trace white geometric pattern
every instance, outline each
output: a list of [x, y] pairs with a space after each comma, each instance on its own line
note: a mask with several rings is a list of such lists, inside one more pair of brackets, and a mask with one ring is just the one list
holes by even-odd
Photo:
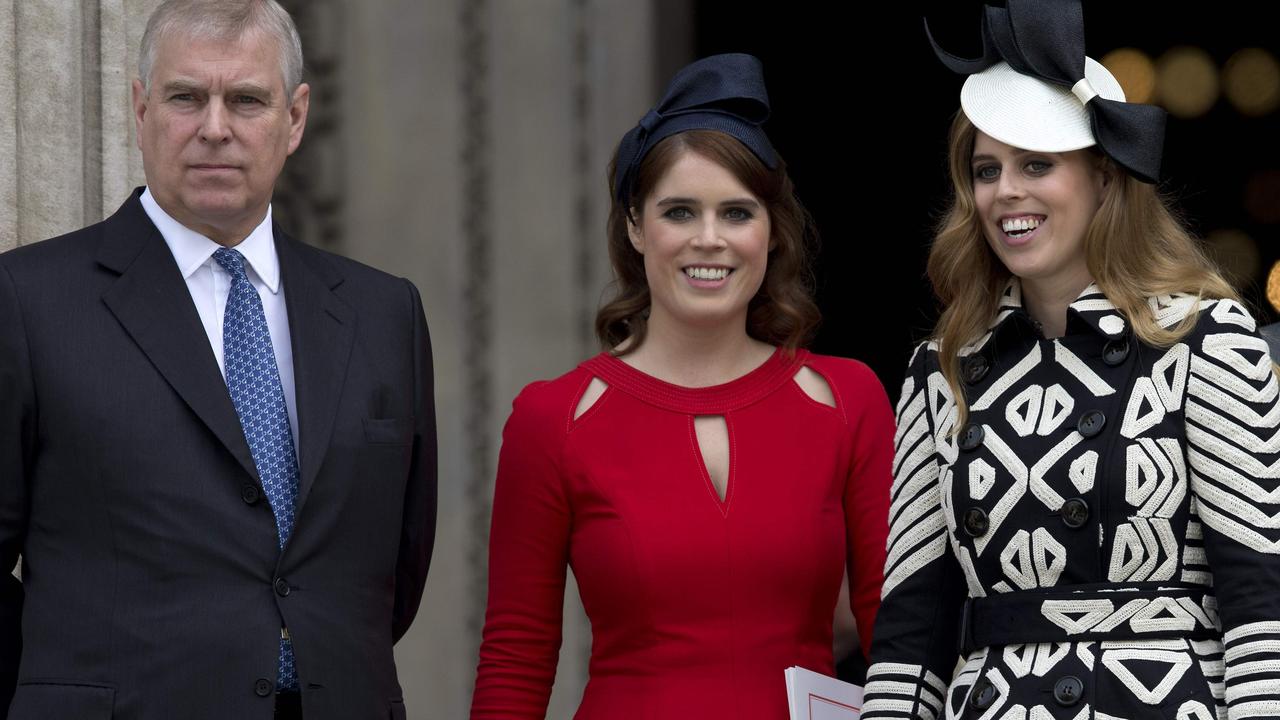
[[963, 665], [952, 681], [946, 705], [946, 720], [957, 720], [964, 713], [969, 697], [970, 690], [980, 675], [980, 671], [985, 662], [988, 653], [987, 649], [983, 648], [971, 654], [965, 661]]
[[1138, 598], [1126, 601], [1117, 609], [1113, 601], [1104, 599], [1060, 600], [1045, 600], [1040, 604], [1043, 617], [1059, 627], [1068, 635], [1080, 635], [1090, 632], [1108, 632], [1128, 623], [1128, 630], [1135, 635], [1160, 632], [1185, 631], [1196, 629], [1216, 629], [1216, 614], [1211, 614], [1208, 608], [1197, 609], [1189, 600], [1187, 605], [1172, 597]]
[[1040, 423], [1037, 427], [1036, 433], [1041, 436], [1048, 436], [1057, 430], [1068, 419], [1075, 407], [1075, 400], [1062, 385], [1055, 383], [1046, 389]]
[[1072, 461], [1069, 472], [1069, 477], [1077, 491], [1081, 493], [1087, 493], [1093, 489], [1098, 461], [1098, 453], [1090, 449]]
[[1179, 708], [1176, 716], [1176, 720], [1217, 720], [1217, 716], [1201, 703], [1194, 701], [1185, 701]]
[[1162, 404], [1167, 411], [1174, 412], [1182, 406], [1191, 352], [1189, 346], [1184, 343], [1180, 343], [1170, 348], [1161, 359], [1153, 364], [1151, 378]]
[[1073, 431], [1065, 437], [1039, 459], [1031, 469], [1028, 480], [1028, 486], [1035, 497], [1048, 509], [1057, 512], [1062, 506], [1065, 500], [1045, 479], [1048, 472], [1056, 466], [1059, 461], [1085, 439], [1078, 431]]
[[1117, 335], [1123, 332], [1125, 328], [1125, 324], [1123, 319], [1116, 315], [1108, 315], [1099, 319], [1098, 323], [1101, 329], [1106, 333], [1112, 335]]
[[983, 500], [994, 485], [997, 471], [983, 459], [979, 458], [972, 462], [969, 467], [969, 492], [971, 497], [976, 500]]
[[1044, 528], [1037, 528], [1033, 534], [1021, 529], [1016, 532], [1001, 554], [1001, 564], [1005, 574], [1017, 589], [1027, 590], [1055, 585], [1066, 565], [1066, 549]]
[[1012, 477], [1013, 483], [999, 499], [988, 514], [989, 530], [982, 536], [974, 539], [974, 548], [979, 558], [987, 546], [996, 535], [998, 529], [1022, 497], [1026, 494], [1028, 481], [1028, 471], [1016, 453], [997, 435], [995, 430], [989, 426], [983, 426], [984, 434], [984, 446], [1000, 463], [1008, 475]]
[[[1280, 716], [1280, 594], [1254, 591], [1280, 574], [1280, 394], [1265, 343], [1255, 335], [1254, 321], [1238, 303], [1177, 295], [1151, 298], [1148, 304], [1161, 327], [1195, 326], [1176, 343], [1163, 348], [1145, 345], [1095, 285], [1085, 290], [1068, 311], [1067, 336], [1049, 341], [1034, 335], [1015, 280], [1000, 300], [999, 315], [987, 334], [960, 354], [981, 353], [991, 368], [984, 378], [957, 387], [969, 393], [969, 422], [983, 430], [977, 447], [959, 451], [956, 403], [938, 364], [936, 343], [922, 345], [912, 363], [913, 384], [903, 393], [888, 571], [893, 586], [880, 610], [880, 623], [889, 619], [916, 670], [892, 677], [873, 671], [882, 693], [868, 695], [866, 719], [932, 717], [934, 696], [944, 699], [937, 712], [954, 720], [1062, 720], [1218, 720]], [[978, 610], [1033, 597], [1000, 597], [1053, 587], [1065, 589], [1082, 582], [1079, 599], [1059, 592], [1035, 600], [1039, 624], [1076, 641], [976, 648], [946, 693], [922, 676], [931, 671], [943, 678], [955, 665], [949, 620], [965, 594], [977, 599], [971, 621], [986, 622], [993, 615]], [[1068, 711], [1052, 700], [1054, 679], [1065, 675], [1105, 678], [1096, 684], [1086, 679], [1084, 702]], [[976, 684], [993, 683], [995, 700], [980, 712], [968, 703]], [[1115, 367], [1101, 362], [1103, 344], [1123, 338], [1130, 345]], [[1102, 433], [1086, 437], [1075, 429], [1087, 412], [1104, 414]], [[1086, 526], [1077, 528], [1063, 498], [1085, 499]], [[1235, 590], [1223, 594], [1222, 616], [1212, 591], [1215, 576]], [[911, 557], [929, 558], [915, 573], [897, 572]], [[940, 551], [930, 541], [938, 526], [947, 537]], [[893, 656], [874, 657], [874, 667], [894, 665]], [[944, 514], [939, 524], [928, 523], [933, 508]], [[1041, 629], [1023, 639], [1046, 640]], [[1019, 637], [1003, 627], [995, 637]], [[1105, 580], [1114, 594], [1093, 586]], [[1223, 615], [1238, 624], [1222, 628]]]
[[1007, 404], [1005, 416], [1006, 420], [1019, 436], [1026, 437], [1034, 432], [1039, 419], [1044, 390], [1042, 386], [1033, 384], [1028, 386]]
[[1067, 419], [1074, 408], [1075, 401], [1059, 383], [1046, 388], [1040, 385], [1030, 385], [1014, 397], [1006, 406], [1006, 420], [1019, 436], [1025, 437], [1035, 433], [1041, 436], [1048, 436], [1059, 428]]
[[1126, 454], [1125, 499], [1139, 517], [1160, 517], [1171, 518], [1182, 505], [1186, 493], [1187, 479], [1182, 446], [1174, 438], [1140, 438], [1137, 443], [1127, 446]]
[[1054, 340], [1053, 345], [1056, 362], [1064, 368], [1083, 384], [1096, 397], [1103, 397], [1111, 395], [1116, 392], [1115, 388], [1103, 380], [1092, 368], [1064, 346], [1060, 340]]
[[1115, 608], [1113, 601], [1101, 599], [1088, 599], [1084, 600], [1046, 600], [1040, 608], [1043, 616], [1065, 631], [1069, 635], [1076, 635], [1088, 632], [1100, 623], [1114, 614]]
[[1160, 424], [1164, 419], [1166, 410], [1153, 381], [1150, 377], [1139, 377], [1135, 383], [1123, 419], [1121, 433], [1124, 437], [1133, 438]]
[[[1280, 711], [1280, 680], [1275, 677], [1276, 668], [1280, 668], [1280, 621], [1264, 621], [1242, 625], [1227, 631], [1224, 636], [1225, 648], [1225, 697], [1231, 717], [1276, 717]], [[1263, 679], [1254, 679], [1257, 673], [1263, 673]]]
[[971, 411], [977, 411], [984, 410], [992, 406], [1000, 396], [1019, 381], [1041, 362], [1041, 351], [1038, 344], [1033, 346], [1026, 356], [1010, 369], [1004, 372], [978, 400], [972, 404]]
[[1113, 549], [1108, 574], [1108, 581], [1117, 583], [1171, 580], [1177, 568], [1179, 543], [1167, 519], [1131, 517], [1129, 522], [1116, 526], [1113, 538]]
[[[1135, 649], [1109, 649], [1102, 652], [1101, 663], [1142, 702], [1152, 705], [1162, 703], [1193, 662], [1185, 652], [1147, 648]], [[1126, 665], [1127, 661], [1140, 661], [1150, 663], [1158, 663], [1168, 666], [1165, 675], [1152, 687], [1145, 686]]]
[[926, 411], [926, 395], [923, 388], [917, 389], [913, 377], [907, 377], [899, 408], [894, 464], [894, 483], [891, 491], [890, 522], [890, 540], [886, 561], [882, 597], [887, 596], [900, 582], [945, 553], [947, 548], [946, 525], [938, 483], [939, 465]]
[[1003, 660], [1007, 668], [1019, 679], [1027, 676], [1044, 677], [1058, 666], [1060, 662], [1072, 653], [1073, 643], [1063, 642], [1061, 643], [1042, 643], [1013, 645], [1005, 646], [1003, 653]]
[[863, 717], [873, 717], [878, 714], [900, 717], [917, 717], [923, 720], [933, 720], [941, 717], [948, 686], [938, 676], [918, 665], [895, 663], [876, 663], [869, 668], [864, 693]]
[[[1191, 487], [1197, 496], [1199, 516], [1205, 525], [1248, 548], [1268, 554], [1280, 554], [1280, 420], [1280, 403], [1276, 402], [1280, 387], [1272, 372], [1266, 345], [1259, 337], [1232, 332], [1206, 335], [1203, 354], [1191, 358], [1186, 404], [1188, 457], [1191, 468]], [[1244, 322], [1235, 307], [1214, 308], [1213, 318], [1239, 325]]]
[[1233, 300], [1225, 299], [1217, 302], [1212, 311], [1212, 317], [1218, 323], [1235, 325], [1242, 328], [1251, 333], [1256, 330], [1256, 324], [1253, 318], [1245, 308]]

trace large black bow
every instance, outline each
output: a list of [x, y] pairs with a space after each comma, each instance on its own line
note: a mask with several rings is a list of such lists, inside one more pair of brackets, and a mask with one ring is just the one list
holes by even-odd
[[769, 105], [760, 61], [751, 55], [735, 53], [711, 56], [694, 62], [680, 70], [671, 81], [662, 100], [641, 119], [640, 123], [623, 137], [619, 145], [614, 180], [615, 197], [625, 207], [629, 207], [632, 184], [641, 161], [657, 142], [675, 133], [696, 129], [716, 130], [731, 135], [744, 144], [768, 167], [776, 168], [776, 154], [761, 126], [769, 116]]
[[[1007, 8], [986, 6], [982, 22], [983, 56], [972, 59], [961, 58], [947, 52], [938, 45], [925, 23], [926, 34], [939, 60], [952, 71], [962, 74], [975, 74], [1004, 59], [1014, 71], [1072, 90], [1085, 76], [1085, 46], [1082, 9], [1079, 0], [1007, 0]], [[1138, 179], [1151, 184], [1159, 180], [1166, 119], [1164, 110], [1150, 105], [1113, 101], [1096, 95], [1084, 102], [1090, 113], [1093, 134], [1099, 148]]]

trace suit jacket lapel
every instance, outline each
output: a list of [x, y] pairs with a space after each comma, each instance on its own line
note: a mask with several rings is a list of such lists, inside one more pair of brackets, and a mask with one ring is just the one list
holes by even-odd
[[308, 496], [329, 445], [353, 343], [356, 318], [355, 313], [332, 292], [344, 279], [323, 256], [289, 237], [276, 225], [274, 232], [281, 270], [292, 343], [299, 431], [300, 479], [298, 502], [299, 514]]
[[242, 429], [189, 291], [163, 238], [147, 216], [136, 193], [104, 224], [104, 239], [98, 258], [100, 264], [120, 274], [119, 280], [102, 296], [106, 305], [160, 373], [199, 418], [256, 481], [258, 475]]

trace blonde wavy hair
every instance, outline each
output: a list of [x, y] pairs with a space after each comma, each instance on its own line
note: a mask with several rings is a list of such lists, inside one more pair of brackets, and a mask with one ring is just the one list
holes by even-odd
[[[1100, 207], [1086, 231], [1084, 249], [1091, 278], [1125, 318], [1141, 343], [1157, 347], [1170, 347], [1194, 328], [1195, 313], [1168, 329], [1158, 324], [1147, 299], [1152, 296], [1185, 292], [1203, 298], [1241, 300], [1233, 288], [1227, 283], [1154, 186], [1137, 180], [1096, 150], [1097, 170], [1110, 176]], [[967, 407], [959, 379], [959, 350], [983, 336], [997, 312], [999, 296], [1012, 276], [987, 244], [975, 201], [971, 163], [977, 129], [961, 111], [957, 113], [950, 131], [948, 156], [953, 196], [937, 232], [928, 257], [927, 274], [943, 310], [934, 331], [942, 371], [956, 399], [959, 413], [956, 428], [965, 426]]]

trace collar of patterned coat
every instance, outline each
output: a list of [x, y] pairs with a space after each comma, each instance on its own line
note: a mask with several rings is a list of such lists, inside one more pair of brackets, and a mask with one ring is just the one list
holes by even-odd
[[[1125, 335], [1128, 331], [1128, 322], [1097, 285], [1090, 283], [1068, 307], [1066, 335], [1072, 335], [1091, 332], [1108, 341]], [[975, 342], [962, 348], [958, 354], [963, 357], [983, 350], [993, 337], [1000, 333], [1017, 329], [1023, 332], [1036, 333], [1035, 324], [1023, 304], [1020, 281], [1016, 276], [1008, 281], [1000, 297], [997, 312], [986, 333]]]

